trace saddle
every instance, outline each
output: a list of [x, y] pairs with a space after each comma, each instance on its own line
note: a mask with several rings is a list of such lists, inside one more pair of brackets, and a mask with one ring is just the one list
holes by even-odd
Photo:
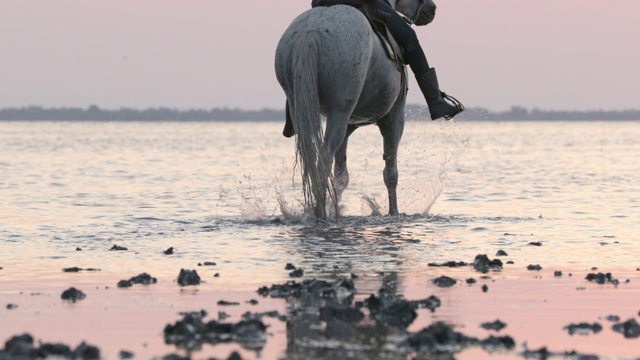
[[346, 5], [354, 7], [363, 14], [370, 24], [373, 31], [379, 39], [388, 57], [397, 64], [398, 71], [403, 72], [406, 64], [406, 59], [403, 50], [390, 33], [386, 25], [389, 15], [384, 12], [370, 9], [368, 5], [376, 2], [378, 0], [312, 0], [312, 7], [322, 6], [323, 7], [328, 7], [336, 5]]

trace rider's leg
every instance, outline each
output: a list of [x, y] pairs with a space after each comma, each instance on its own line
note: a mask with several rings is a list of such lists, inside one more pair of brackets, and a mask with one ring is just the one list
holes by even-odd
[[[379, 0], [370, 7], [376, 10], [381, 11], [389, 15], [387, 22], [387, 27], [394, 38], [403, 49], [406, 57], [421, 90], [429, 107], [430, 113], [433, 120], [443, 117], [450, 119], [457, 114], [464, 110], [464, 106], [454, 98], [448, 96], [440, 91], [436, 74], [435, 69], [430, 68], [415, 32], [396, 11], [392, 8], [383, 0]], [[451, 103], [445, 101], [450, 99]]]

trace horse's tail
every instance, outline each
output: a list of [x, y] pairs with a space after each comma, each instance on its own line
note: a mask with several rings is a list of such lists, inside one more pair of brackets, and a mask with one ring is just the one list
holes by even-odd
[[293, 112], [292, 120], [297, 128], [296, 155], [297, 160], [301, 165], [303, 192], [307, 209], [313, 211], [316, 217], [326, 219], [326, 214], [325, 208], [328, 194], [333, 206], [338, 207], [332, 183], [330, 158], [324, 145], [321, 122], [318, 90], [318, 63], [321, 44], [321, 36], [317, 29], [299, 32], [293, 47]]

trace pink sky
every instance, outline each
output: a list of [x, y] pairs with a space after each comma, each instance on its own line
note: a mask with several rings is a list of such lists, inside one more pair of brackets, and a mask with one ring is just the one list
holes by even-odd
[[[35, 104], [49, 106], [86, 106], [93, 104], [108, 108], [162, 106], [183, 108], [238, 107], [251, 109], [284, 107], [284, 96], [275, 79], [273, 68], [274, 50], [280, 35], [295, 16], [309, 7], [309, 0], [20, 0], [1, 0], [0, 5], [0, 46], [2, 57], [0, 71], [0, 107]], [[438, 69], [442, 88], [460, 99], [468, 106], [482, 106], [494, 110], [503, 110], [515, 105], [548, 109], [611, 109], [640, 108], [640, 70], [640, 51], [635, 39], [640, 32], [640, 0], [440, 0], [436, 22], [417, 31], [431, 65]], [[410, 83], [409, 103], [423, 102], [415, 84]]]

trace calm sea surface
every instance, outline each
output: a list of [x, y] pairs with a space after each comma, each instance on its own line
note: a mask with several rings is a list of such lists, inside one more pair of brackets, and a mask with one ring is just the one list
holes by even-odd
[[[89, 342], [100, 346], [105, 357], [116, 359], [119, 350], [129, 349], [145, 359], [176, 351], [162, 342], [163, 325], [178, 319], [177, 312], [205, 309], [211, 314], [226, 310], [235, 322], [246, 309], [221, 308], [215, 304], [220, 299], [245, 301], [257, 297], [257, 287], [289, 281], [286, 262], [305, 269], [304, 279], [356, 275], [355, 286], [363, 297], [377, 292], [385, 275], [393, 274], [399, 293], [412, 300], [437, 295], [444, 303], [435, 313], [421, 312], [409, 331], [416, 331], [436, 320], [445, 321], [476, 337], [489, 335], [478, 324], [499, 318], [510, 325], [501, 333], [513, 336], [519, 346], [514, 353], [489, 354], [477, 349], [462, 351], [456, 358], [517, 358], [526, 341], [530, 349], [546, 346], [555, 351], [578, 351], [614, 359], [640, 357], [640, 339], [627, 339], [611, 330], [606, 315], [618, 314], [622, 321], [639, 316], [640, 306], [640, 151], [640, 122], [410, 122], [399, 151], [399, 207], [404, 216], [395, 219], [374, 214], [386, 212], [386, 191], [382, 179], [382, 140], [375, 126], [358, 130], [351, 138], [348, 156], [351, 181], [341, 205], [342, 219], [322, 227], [301, 222], [302, 196], [295, 167], [294, 140], [281, 137], [281, 123], [178, 122], [0, 122], [0, 342], [26, 330], [42, 341]], [[207, 348], [203, 354], [225, 357], [234, 349], [246, 357], [305, 359], [308, 355], [285, 323], [273, 321], [265, 349], [259, 354], [230, 344]], [[482, 276], [471, 269], [446, 269], [427, 266], [451, 260], [472, 262], [476, 254], [488, 254], [492, 259], [498, 250], [505, 250], [514, 264], [490, 275], [488, 294], [464, 283], [465, 278]], [[146, 271], [159, 279], [159, 284], [130, 290], [124, 299], [114, 283]], [[206, 282], [188, 294], [173, 282], [181, 268], [197, 269]], [[605, 329], [599, 335], [570, 335], [561, 328], [571, 322], [600, 322]], [[87, 289], [88, 298], [75, 305], [62, 305], [58, 295], [70, 286]], [[583, 279], [588, 272], [610, 272], [622, 282], [619, 286], [592, 284]], [[443, 274], [459, 279], [459, 284], [449, 289], [436, 288], [429, 280]], [[278, 309], [285, 314], [289, 305], [283, 300], [258, 298], [263, 311]], [[60, 271], [71, 266], [99, 268], [101, 272], [70, 274]], [[540, 272], [526, 271], [529, 263], [543, 266]], [[215, 268], [196, 267], [203, 261], [217, 262]], [[129, 248], [126, 252], [108, 251], [115, 244]], [[554, 269], [574, 276], [553, 277]], [[170, 246], [176, 250], [170, 257], [162, 253]], [[7, 303], [18, 304], [15, 310], [4, 310]]]

